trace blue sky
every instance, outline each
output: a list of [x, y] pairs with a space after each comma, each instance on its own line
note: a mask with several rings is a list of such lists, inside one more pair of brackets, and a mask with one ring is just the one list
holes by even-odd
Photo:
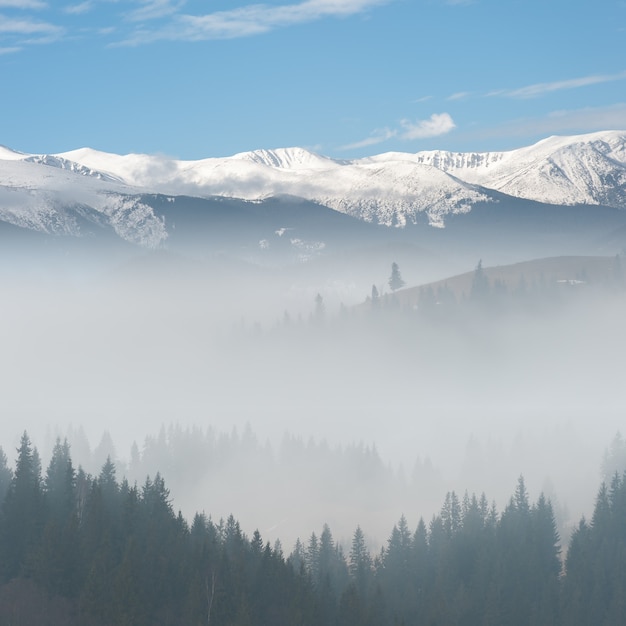
[[302, 146], [336, 158], [352, 158], [393, 150], [413, 152], [437, 148], [463, 151], [508, 149], [526, 145], [552, 134], [574, 134], [606, 129], [626, 129], [626, 0], [535, 0], [273, 0], [259, 5], [233, 0], [0, 0], [0, 144], [28, 152], [59, 152], [85, 146], [116, 153], [159, 153], [186, 159], [228, 155], [252, 149]]

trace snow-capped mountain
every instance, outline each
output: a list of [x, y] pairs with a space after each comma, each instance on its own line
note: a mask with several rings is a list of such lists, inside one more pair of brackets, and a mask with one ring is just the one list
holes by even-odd
[[626, 207], [626, 133], [614, 131], [571, 137], [550, 137], [531, 146], [507, 152], [479, 153], [457, 153], [441, 151], [420, 152], [413, 155], [405, 155], [393, 153], [371, 157], [373, 162], [394, 162], [402, 158], [408, 158], [415, 162], [432, 166], [467, 182], [502, 192], [508, 195], [557, 205], [596, 204], [621, 208]]
[[83, 165], [59, 157], [22, 155], [3, 148], [0, 152], [0, 221], [24, 228], [55, 235], [82, 236], [92, 231], [111, 230], [123, 240], [148, 247], [155, 247], [162, 243], [167, 236], [162, 220], [154, 214], [151, 208], [136, 197], [135, 190], [120, 182], [112, 175], [95, 171]]
[[567, 137], [551, 137], [531, 146], [506, 152], [462, 153], [435, 151], [412, 153], [388, 153], [357, 160], [337, 160], [321, 156], [300, 148], [252, 151], [225, 158], [214, 158], [197, 161], [179, 161], [156, 156], [136, 155], [117, 156], [84, 149], [68, 152], [56, 156], [124, 181], [128, 184], [164, 193], [236, 197], [253, 200], [284, 194], [301, 197], [366, 220], [388, 225], [402, 225], [415, 222], [423, 212], [432, 225], [442, 226], [447, 213], [466, 213], [474, 203], [489, 199], [489, 189], [509, 195], [557, 205], [596, 204], [626, 208], [626, 132], [606, 131], [587, 135]]
[[572, 137], [551, 137], [531, 146], [506, 152], [462, 153], [435, 151], [412, 153], [388, 153], [357, 160], [335, 160], [300, 148], [250, 151], [223, 158], [183, 161], [156, 155], [115, 155], [84, 148], [60, 154], [46, 155], [23, 154], [0, 146], [0, 220], [21, 227], [54, 234], [83, 235], [93, 229], [110, 229], [126, 241], [149, 247], [160, 246], [171, 233], [171, 225], [149, 199], [150, 195], [185, 196], [208, 199], [218, 197], [257, 202], [284, 196], [299, 198], [374, 224], [400, 227], [417, 223], [443, 227], [450, 216], [468, 214], [476, 205], [499, 204], [510, 197], [554, 205], [598, 205], [626, 210], [626, 131], [608, 131]]
[[420, 214], [425, 214], [432, 225], [443, 226], [443, 217], [450, 212], [468, 212], [473, 203], [489, 198], [481, 190], [431, 166], [406, 159], [392, 162], [340, 161], [321, 156], [299, 148], [247, 152], [224, 158], [213, 158], [196, 161], [178, 161], [156, 156], [138, 155], [117, 156], [85, 149], [64, 153], [56, 156], [110, 176], [147, 191], [173, 195], [216, 196], [256, 200], [283, 195], [300, 197], [364, 220], [389, 226], [416, 222]]

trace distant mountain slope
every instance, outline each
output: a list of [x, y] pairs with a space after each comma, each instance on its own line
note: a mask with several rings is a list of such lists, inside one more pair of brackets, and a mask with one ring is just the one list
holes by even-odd
[[[335, 160], [300, 148], [249, 151], [225, 158], [182, 161], [161, 156], [108, 154], [85, 148], [55, 155], [25, 154], [0, 146], [0, 222], [52, 236], [120, 238], [123, 242], [147, 248], [169, 247], [185, 253], [210, 254], [223, 249], [227, 240], [237, 255], [307, 259], [350, 245], [359, 236], [363, 242], [401, 241], [432, 249], [479, 251], [532, 248], [532, 255], [616, 252], [626, 243], [626, 132], [610, 131], [572, 137], [552, 137], [527, 148], [499, 153], [453, 153], [447, 152], [389, 153], [358, 160]], [[375, 225], [398, 228], [377, 230]]]
[[[604, 256], [559, 256], [535, 259], [518, 263], [486, 267], [482, 267], [482, 273], [492, 286], [497, 282], [504, 286], [508, 291], [513, 292], [523, 284], [527, 288], [538, 285], [549, 286], [558, 285], [580, 288], [585, 285], [611, 284], [615, 279], [616, 258]], [[443, 288], [453, 294], [457, 300], [470, 297], [475, 274], [475, 269], [437, 281], [404, 289], [395, 293], [392, 297], [405, 304], [418, 304], [421, 295], [427, 291], [436, 294]]]

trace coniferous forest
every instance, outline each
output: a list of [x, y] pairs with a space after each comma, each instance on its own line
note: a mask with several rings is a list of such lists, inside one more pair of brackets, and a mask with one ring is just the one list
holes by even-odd
[[615, 625], [626, 619], [626, 476], [616, 475], [599, 489], [592, 518], [580, 522], [567, 546], [561, 546], [551, 503], [542, 495], [532, 503], [521, 476], [508, 503], [501, 512], [485, 496], [446, 494], [439, 514], [413, 527], [401, 516], [379, 553], [371, 554], [360, 526], [355, 529], [350, 546], [339, 546], [327, 524], [287, 553], [280, 543], [267, 544], [258, 531], [247, 537], [234, 516], [218, 521], [197, 513], [191, 521], [176, 513], [164, 478], [158, 473], [139, 486], [117, 476], [114, 462], [107, 460], [96, 477], [74, 468], [68, 443], [58, 440], [46, 470], [27, 433], [23, 434], [12, 469], [4, 452], [0, 451], [0, 623], [16, 625], [166, 625], [173, 624], [246, 625], [393, 625], [400, 624], [491, 625]]

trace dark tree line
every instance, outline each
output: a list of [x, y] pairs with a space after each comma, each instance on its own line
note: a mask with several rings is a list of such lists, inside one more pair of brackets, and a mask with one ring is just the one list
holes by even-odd
[[263, 544], [258, 533], [249, 541], [232, 516], [216, 524], [199, 513], [190, 525], [173, 509], [163, 477], [147, 478], [141, 487], [117, 480], [115, 466], [109, 459], [95, 478], [73, 468], [67, 443], [58, 442], [44, 476], [36, 449], [24, 433], [19, 447], [15, 470], [11, 472], [4, 463], [0, 464], [0, 488], [5, 491], [0, 518], [0, 624], [75, 625], [244, 624], [259, 623], [283, 625], [316, 623], [300, 616], [302, 611], [312, 612], [316, 605], [314, 593], [307, 580], [295, 575], [279, 550]]
[[[440, 513], [427, 524], [421, 519], [416, 529], [411, 531], [404, 515], [394, 527], [384, 549], [373, 558], [366, 549], [362, 529], [356, 528], [348, 558], [348, 586], [338, 591], [337, 624], [363, 625], [394, 624], [499, 625], [558, 624], [561, 567], [559, 539], [550, 503], [542, 495], [534, 505], [529, 503], [523, 479], [520, 479], [514, 496], [501, 514], [483, 497], [465, 495], [460, 499], [455, 492], [448, 493]], [[309, 568], [307, 571], [314, 581], [324, 577], [324, 571]], [[298, 547], [291, 558], [297, 558]]]
[[201, 624], [216, 625], [279, 625], [393, 626], [401, 624], [490, 625], [604, 625], [624, 623], [626, 615], [626, 477], [615, 474], [609, 486], [601, 486], [591, 522], [581, 520], [563, 560], [551, 504], [542, 495], [532, 504], [521, 477], [507, 507], [501, 512], [483, 496], [447, 494], [442, 509], [428, 524], [422, 519], [413, 531], [402, 516], [379, 553], [371, 555], [362, 528], [356, 529], [347, 555], [327, 525], [296, 546], [287, 559], [279, 542], [270, 547], [256, 530], [249, 538], [233, 516], [218, 522], [197, 513], [190, 524], [174, 511], [164, 479], [159, 473], [139, 487], [117, 478], [114, 462], [107, 460], [96, 477], [73, 467], [68, 443], [57, 442], [45, 473], [26, 432], [21, 440], [14, 469], [8, 467], [6, 455], [0, 451], [0, 623], [28, 625], [66, 624], [72, 626]]

